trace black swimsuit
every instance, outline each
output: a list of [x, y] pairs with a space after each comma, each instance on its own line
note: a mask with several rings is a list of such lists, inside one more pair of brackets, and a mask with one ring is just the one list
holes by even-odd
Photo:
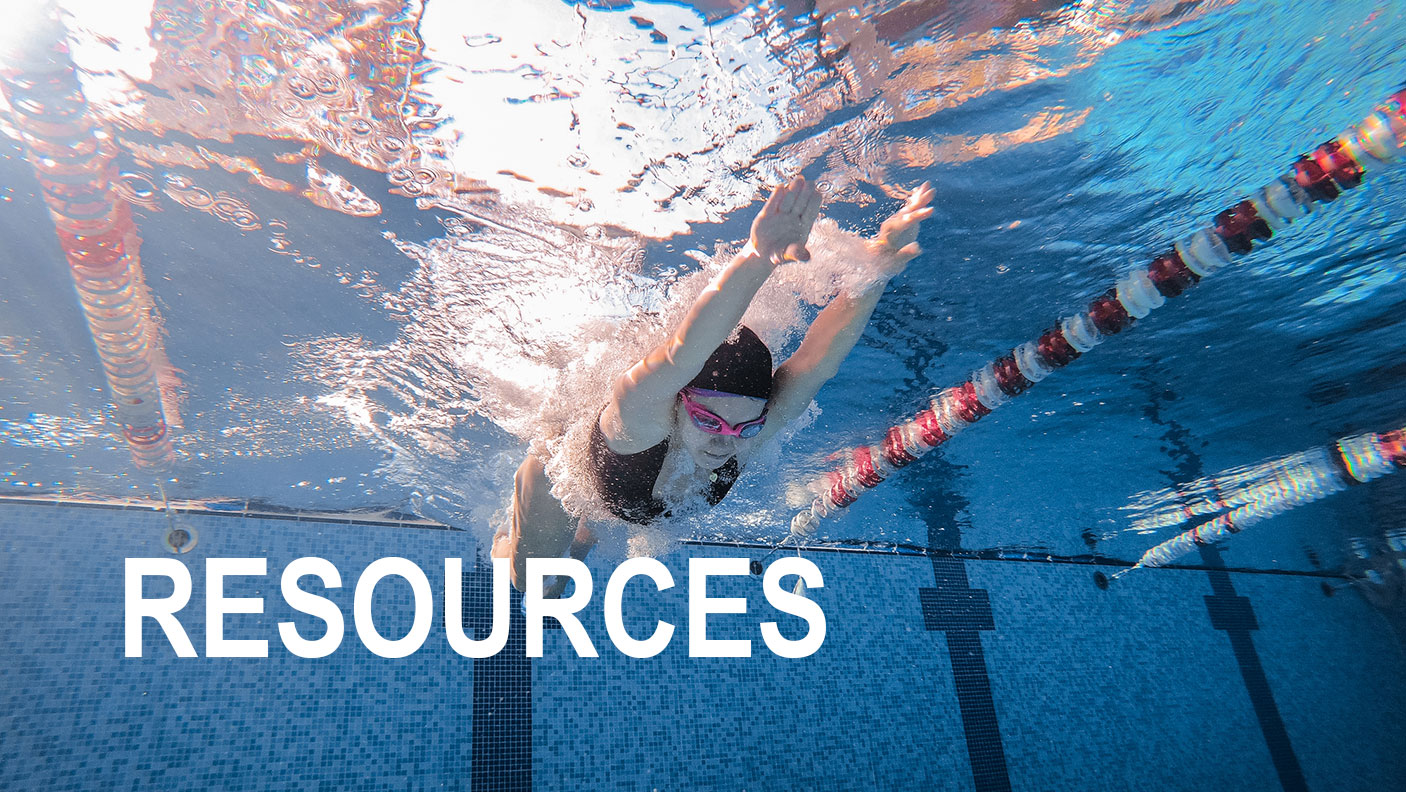
[[[597, 418], [593, 426], [590, 444], [590, 452], [598, 490], [606, 507], [620, 519], [639, 524], [646, 524], [659, 517], [671, 517], [666, 504], [653, 496], [653, 489], [660, 473], [668, 450], [668, 438], [649, 449], [632, 454], [617, 454], [609, 449]], [[740, 473], [740, 466], [735, 456], [713, 471], [716, 475], [705, 494], [710, 506], [716, 505], [724, 498]]]

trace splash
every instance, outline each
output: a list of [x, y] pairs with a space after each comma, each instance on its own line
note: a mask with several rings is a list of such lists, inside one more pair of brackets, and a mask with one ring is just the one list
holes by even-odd
[[[1068, 134], [1085, 123], [1088, 108], [1053, 104], [968, 134], [938, 136], [911, 126], [975, 99], [1068, 75], [1128, 38], [1215, 10], [1221, 3], [1182, 4], [1002, 5], [954, 14], [943, 3], [636, 2], [628, 12], [549, 0], [473, 5], [474, 18], [449, 0], [334, 0], [293, 3], [174, 0], [66, 1], [72, 46], [90, 107], [120, 153], [114, 194], [141, 214], [198, 212], [267, 241], [269, 251], [302, 268], [333, 261], [317, 241], [319, 211], [303, 223], [281, 203], [286, 195], [353, 218], [398, 217], [410, 209], [453, 212], [442, 239], [413, 242], [387, 237], [418, 269], [407, 283], [381, 284], [369, 270], [329, 266], [335, 279], [403, 329], [394, 343], [373, 342], [354, 333], [291, 342], [303, 376], [320, 390], [305, 401], [391, 448], [386, 476], [412, 485], [501, 476], [494, 452], [506, 439], [570, 438], [572, 397], [597, 400], [610, 372], [656, 341], [721, 260], [706, 259], [690, 277], [643, 275], [641, 238], [669, 237], [701, 222], [727, 221], [782, 176], [804, 169], [824, 183], [830, 204], [869, 204], [908, 181], [903, 169], [964, 162]], [[841, 267], [810, 280], [781, 273], [748, 320], [778, 349], [792, 342], [807, 316], [856, 276]], [[298, 443], [280, 432], [277, 442], [238, 444], [239, 454], [289, 454]], [[246, 435], [177, 439], [214, 457]], [[358, 175], [357, 168], [384, 176], [384, 192]], [[180, 401], [173, 383], [162, 382], [163, 400]], [[553, 446], [558, 476], [573, 467]], [[838, 251], [848, 244], [837, 229], [827, 244]]]
[[[392, 240], [419, 268], [395, 296], [409, 318], [394, 343], [377, 347], [360, 338], [328, 338], [300, 346], [304, 375], [315, 378], [329, 392], [317, 401], [384, 446], [394, 459], [382, 472], [424, 488], [426, 471], [435, 471], [459, 502], [471, 502], [470, 491], [491, 491], [491, 502], [503, 504], [520, 452], [505, 460], [469, 442], [472, 432], [501, 430], [545, 461], [554, 494], [572, 514], [625, 530], [599, 503], [589, 471], [589, 436], [615, 377], [667, 338], [699, 293], [732, 258], [732, 248], [722, 247], [692, 272], [677, 278], [651, 278], [638, 273], [643, 251], [636, 239], [590, 239], [561, 229], [527, 210], [491, 214], [459, 201], [458, 216], [445, 222], [446, 236], [421, 243]], [[862, 290], [866, 276], [853, 267], [862, 240], [823, 219], [811, 237], [812, 262], [781, 266], [756, 297], [744, 319], [777, 353], [794, 347], [813, 314], [840, 290]], [[655, 547], [648, 535], [679, 536], [657, 528], [620, 537]]]
[[[546, 467], [553, 484], [553, 494], [571, 514], [585, 516], [609, 545], [625, 540], [630, 555], [657, 555], [678, 540], [698, 532], [697, 518], [706, 510], [701, 503], [686, 503], [676, 510], [676, 519], [642, 528], [619, 522], [602, 506], [595, 486], [589, 452], [590, 435], [615, 377], [660, 344], [665, 342], [698, 296], [732, 259], [736, 249], [721, 246], [714, 257], [667, 289], [658, 312], [646, 320], [636, 316], [617, 323], [594, 322], [595, 339], [609, 339], [592, 350], [594, 354], [566, 366], [556, 386], [534, 418], [532, 450], [546, 460]], [[871, 286], [868, 275], [853, 265], [865, 255], [859, 249], [863, 242], [858, 235], [841, 230], [833, 220], [822, 219], [810, 238], [811, 261], [781, 266], [758, 292], [741, 321], [757, 332], [779, 361], [797, 345], [815, 309], [826, 305], [842, 289], [853, 293]], [[766, 458], [754, 460], [754, 467], [766, 469]], [[767, 450], [774, 455], [779, 440]]]

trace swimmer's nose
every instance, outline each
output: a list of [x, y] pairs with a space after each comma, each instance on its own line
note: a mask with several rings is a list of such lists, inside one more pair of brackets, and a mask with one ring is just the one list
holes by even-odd
[[734, 438], [714, 435], [704, 448], [710, 453], [722, 455], [731, 453], [735, 448]]

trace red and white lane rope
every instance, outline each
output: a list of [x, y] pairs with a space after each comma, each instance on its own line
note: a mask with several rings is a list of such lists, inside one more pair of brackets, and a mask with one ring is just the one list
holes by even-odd
[[4, 53], [0, 83], [41, 187], [109, 385], [122, 434], [139, 468], [162, 469], [171, 462], [173, 451], [154, 362], [155, 331], [138, 295], [142, 275], [137, 250], [140, 241], [127, 204], [114, 189], [115, 166], [109, 141], [90, 119], [61, 24], [50, 16], [41, 35], [29, 36], [20, 48]]
[[810, 506], [793, 516], [791, 533], [808, 536], [832, 510], [850, 505], [865, 491], [878, 485], [894, 470], [905, 467], [1039, 381], [1083, 355], [1108, 336], [1115, 335], [1208, 276], [1297, 219], [1307, 216], [1317, 204], [1332, 202], [1345, 190], [1358, 186], [1366, 175], [1398, 159], [1406, 148], [1406, 91], [1404, 87], [1375, 108], [1362, 122], [1295, 161], [1289, 171], [1215, 217], [1213, 223], [1183, 238], [1144, 268], [1133, 271], [1091, 302], [1085, 312], [1063, 318], [1038, 338], [1021, 345], [972, 374], [966, 382], [939, 392], [926, 408], [908, 421], [889, 428], [881, 442], [844, 451], [846, 463], [811, 485], [816, 494]]
[[1262, 483], [1252, 501], [1229, 511], [1148, 550], [1133, 567], [1115, 574], [1115, 579], [1137, 568], [1164, 566], [1189, 553], [1199, 545], [1206, 545], [1225, 538], [1270, 517], [1339, 492], [1350, 486], [1371, 481], [1406, 465], [1406, 428], [1385, 435], [1365, 434], [1341, 439], [1330, 448], [1318, 448], [1295, 456], [1292, 464]]

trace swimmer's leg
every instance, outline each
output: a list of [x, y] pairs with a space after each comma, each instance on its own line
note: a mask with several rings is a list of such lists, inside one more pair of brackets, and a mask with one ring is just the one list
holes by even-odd
[[577, 527], [570, 550], [571, 557], [583, 562], [597, 543], [597, 536], [586, 524], [583, 518]]
[[572, 544], [578, 521], [565, 512], [560, 503], [552, 497], [542, 462], [530, 454], [516, 472], [509, 533], [495, 536], [492, 552], [493, 557], [506, 557], [512, 559], [511, 576], [514, 587], [521, 591], [525, 591], [527, 558], [560, 557]]
[[[583, 517], [577, 528], [569, 552], [570, 557], [579, 561], [584, 561], [597, 542], [597, 536], [589, 529]], [[553, 599], [560, 597], [564, 592], [567, 584], [571, 579], [567, 576], [557, 576], [555, 580], [544, 592], [544, 598]]]

